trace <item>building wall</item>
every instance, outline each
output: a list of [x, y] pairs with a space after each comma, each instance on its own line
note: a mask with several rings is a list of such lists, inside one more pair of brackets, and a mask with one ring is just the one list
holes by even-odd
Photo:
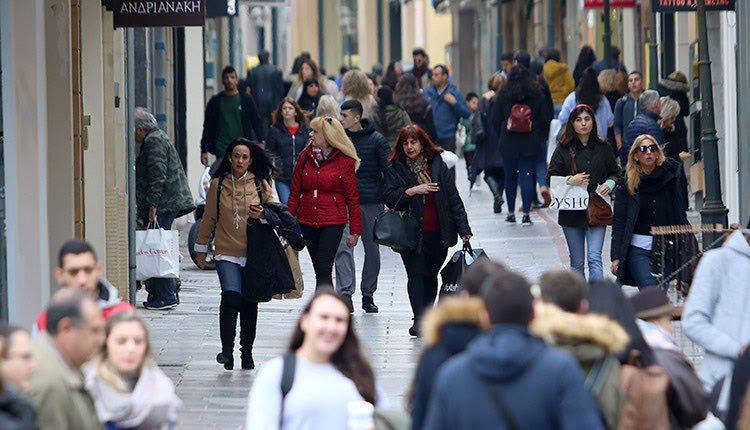
[[[738, 142], [746, 142], [742, 145], [738, 145], [739, 186], [740, 204], [739, 222], [747, 227], [750, 220], [750, 147], [747, 143], [750, 136], [748, 128], [740, 127], [738, 131]], [[737, 76], [750, 76], [750, 2], [737, 2], [736, 8], [737, 56]], [[746, 79], [740, 79], [737, 84], [737, 94], [738, 100], [748, 100], [750, 96], [750, 82]], [[745, 108], [738, 110], [738, 124], [750, 124], [750, 110]]]

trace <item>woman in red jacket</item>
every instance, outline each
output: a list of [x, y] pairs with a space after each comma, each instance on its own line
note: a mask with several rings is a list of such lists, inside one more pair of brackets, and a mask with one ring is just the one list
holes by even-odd
[[311, 123], [310, 144], [303, 151], [297, 160], [293, 174], [288, 202], [289, 212], [297, 217], [313, 263], [316, 277], [316, 285], [332, 285], [332, 268], [335, 256], [344, 228], [348, 222], [350, 226], [350, 234], [345, 241], [350, 248], [356, 246], [361, 230], [361, 218], [355, 172], [360, 162], [355, 149], [338, 120], [328, 116], [315, 118]]

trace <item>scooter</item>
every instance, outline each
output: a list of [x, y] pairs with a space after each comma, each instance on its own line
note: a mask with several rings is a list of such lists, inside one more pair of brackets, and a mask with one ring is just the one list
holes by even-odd
[[[206, 195], [210, 186], [211, 178], [211, 164], [205, 168], [200, 180], [198, 196], [196, 200], [196, 208], [194, 212], [195, 221], [188, 234], [188, 247], [191, 258], [197, 266], [196, 259], [197, 253], [194, 249], [206, 203]], [[214, 249], [214, 237], [212, 232], [208, 245], [208, 250], [205, 263], [203, 270], [215, 270]]]

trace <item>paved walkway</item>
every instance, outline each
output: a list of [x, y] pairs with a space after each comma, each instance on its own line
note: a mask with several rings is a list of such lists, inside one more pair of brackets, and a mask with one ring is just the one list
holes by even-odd
[[[151, 341], [156, 359], [177, 386], [177, 392], [185, 404], [179, 428], [221, 428], [238, 429], [243, 427], [248, 392], [257, 371], [225, 371], [214, 359], [220, 348], [218, 322], [220, 291], [217, 274], [212, 271], [201, 271], [194, 266], [183, 243], [182, 281], [181, 304], [173, 311], [143, 311], [151, 330]], [[404, 405], [422, 344], [421, 340], [408, 336], [408, 329], [411, 325], [411, 313], [406, 290], [406, 274], [399, 256], [387, 248], [381, 247], [382, 266], [375, 301], [381, 311], [377, 314], [366, 314], [360, 309], [361, 294], [354, 294], [354, 325], [378, 378], [393, 405]], [[474, 234], [472, 246], [484, 248], [488, 255], [535, 281], [542, 272], [554, 268], [563, 268], [568, 264], [566, 246], [556, 222], [556, 213], [547, 209], [532, 212], [533, 227], [522, 227], [520, 223], [509, 226], [504, 220], [507, 208], [500, 214], [492, 214], [492, 198], [486, 184], [481, 184], [480, 190], [469, 195], [464, 165], [458, 165], [458, 184]], [[253, 353], [257, 368], [284, 351], [302, 308], [312, 295], [314, 288], [314, 274], [307, 251], [301, 251], [300, 257], [306, 288], [303, 299], [276, 301], [260, 305], [258, 331]], [[356, 265], [361, 270], [363, 250], [360, 244], [355, 251]], [[145, 299], [145, 291], [138, 292], [139, 306]], [[607, 242], [603, 255], [608, 262], [609, 246]], [[239, 354], [236, 349], [235, 360], [239, 366]], [[188, 236], [185, 230], [181, 237]]]

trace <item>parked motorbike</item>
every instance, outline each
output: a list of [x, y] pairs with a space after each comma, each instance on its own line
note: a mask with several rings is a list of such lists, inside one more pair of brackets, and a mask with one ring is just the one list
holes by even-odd
[[[211, 178], [211, 164], [205, 168], [200, 180], [199, 194], [196, 200], [196, 208], [194, 212], [195, 221], [189, 232], [188, 239], [188, 247], [191, 258], [196, 265], [196, 257], [197, 253], [194, 248], [200, 227], [203, 213], [205, 209], [207, 192], [210, 186]], [[215, 270], [214, 249], [214, 237], [212, 233], [208, 246], [208, 250], [205, 263], [204, 270]]]

